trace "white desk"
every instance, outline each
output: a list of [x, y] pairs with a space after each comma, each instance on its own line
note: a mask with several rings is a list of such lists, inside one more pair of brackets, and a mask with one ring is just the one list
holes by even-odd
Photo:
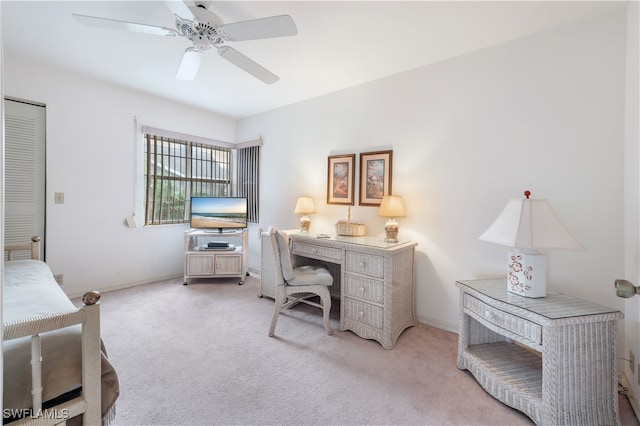
[[[416, 324], [414, 309], [415, 282], [414, 277], [414, 255], [416, 242], [385, 243], [382, 238], [366, 237], [347, 237], [332, 235], [328, 238], [317, 238], [315, 234], [306, 234], [295, 231], [286, 231], [289, 237], [295, 266], [302, 264], [313, 264], [326, 266], [334, 277], [334, 284], [331, 290], [333, 296], [340, 297], [340, 331], [350, 330], [362, 338], [377, 340], [385, 349], [392, 349], [400, 334], [407, 328]], [[273, 260], [264, 255], [268, 251], [263, 249], [261, 280], [261, 296], [275, 297], [275, 279], [273, 273]], [[269, 239], [263, 233], [263, 243]]]

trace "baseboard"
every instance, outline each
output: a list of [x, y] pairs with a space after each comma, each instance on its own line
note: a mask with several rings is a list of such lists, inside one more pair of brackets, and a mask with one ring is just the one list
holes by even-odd
[[621, 372], [618, 376], [619, 383], [627, 390], [626, 394], [632, 408], [636, 417], [636, 418], [640, 419], [640, 407], [639, 402], [637, 397], [634, 393], [631, 385], [625, 373]]
[[[104, 288], [97, 290], [101, 293], [105, 293], [125, 289], [142, 285], [155, 283], [157, 282], [171, 280], [183, 277], [180, 275], [171, 275], [173, 276], [159, 277], [155, 278], [151, 280], [147, 280], [136, 282], [126, 283], [119, 285]], [[88, 290], [78, 293], [72, 293], [67, 296], [71, 299], [81, 298]]]
[[422, 316], [417, 316], [417, 321], [422, 324], [430, 326], [447, 331], [457, 334], [459, 331], [458, 325], [440, 321], [435, 319]]
[[[115, 286], [105, 288], [98, 290], [103, 293], [120, 290], [147, 284], [150, 284], [162, 281], [166, 281], [181, 278], [184, 276], [182, 275], [170, 275], [172, 276], [158, 277], [151, 280], [146, 280], [137, 282], [127, 283]], [[74, 299], [82, 297], [86, 291], [81, 292], [83, 293], [75, 293], [67, 296], [71, 299]], [[259, 270], [254, 270], [253, 268], [249, 268], [249, 274], [259, 275]]]

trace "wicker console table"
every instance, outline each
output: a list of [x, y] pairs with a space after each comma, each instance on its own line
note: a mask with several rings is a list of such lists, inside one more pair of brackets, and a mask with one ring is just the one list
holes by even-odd
[[484, 389], [498, 400], [525, 413], [538, 425], [619, 425], [616, 364], [616, 343], [617, 321], [624, 316], [620, 311], [551, 291], [546, 297], [534, 299], [508, 293], [506, 279], [459, 281], [455, 283], [460, 288], [460, 326], [457, 365], [459, 369], [469, 370]]

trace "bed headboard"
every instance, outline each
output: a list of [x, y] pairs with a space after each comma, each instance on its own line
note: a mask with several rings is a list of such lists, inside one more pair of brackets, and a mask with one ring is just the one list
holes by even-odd
[[41, 259], [40, 243], [41, 239], [39, 236], [33, 236], [30, 243], [16, 244], [5, 244], [4, 248], [5, 256], [5, 260], [12, 260], [13, 252], [30, 251], [31, 255], [31, 259], [37, 260]]

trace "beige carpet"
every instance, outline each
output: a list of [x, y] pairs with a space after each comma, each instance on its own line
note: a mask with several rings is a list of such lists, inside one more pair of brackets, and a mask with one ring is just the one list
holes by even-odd
[[[267, 336], [273, 309], [273, 300], [258, 297], [259, 277], [251, 276], [242, 287], [234, 280], [206, 280], [183, 286], [179, 279], [105, 293], [101, 299], [103, 337], [111, 360], [119, 373], [121, 388], [114, 425], [208, 425], [212, 424], [281, 425], [532, 425], [526, 416], [502, 404], [485, 393], [469, 373], [456, 368], [457, 335], [424, 325], [410, 328], [402, 334], [393, 350], [385, 350], [377, 342], [362, 339], [349, 332], [339, 332], [339, 305], [335, 302], [332, 317], [333, 336], [325, 335], [319, 310], [304, 305], [280, 316], [274, 339]], [[622, 424], [639, 425], [625, 397], [621, 397]]]

